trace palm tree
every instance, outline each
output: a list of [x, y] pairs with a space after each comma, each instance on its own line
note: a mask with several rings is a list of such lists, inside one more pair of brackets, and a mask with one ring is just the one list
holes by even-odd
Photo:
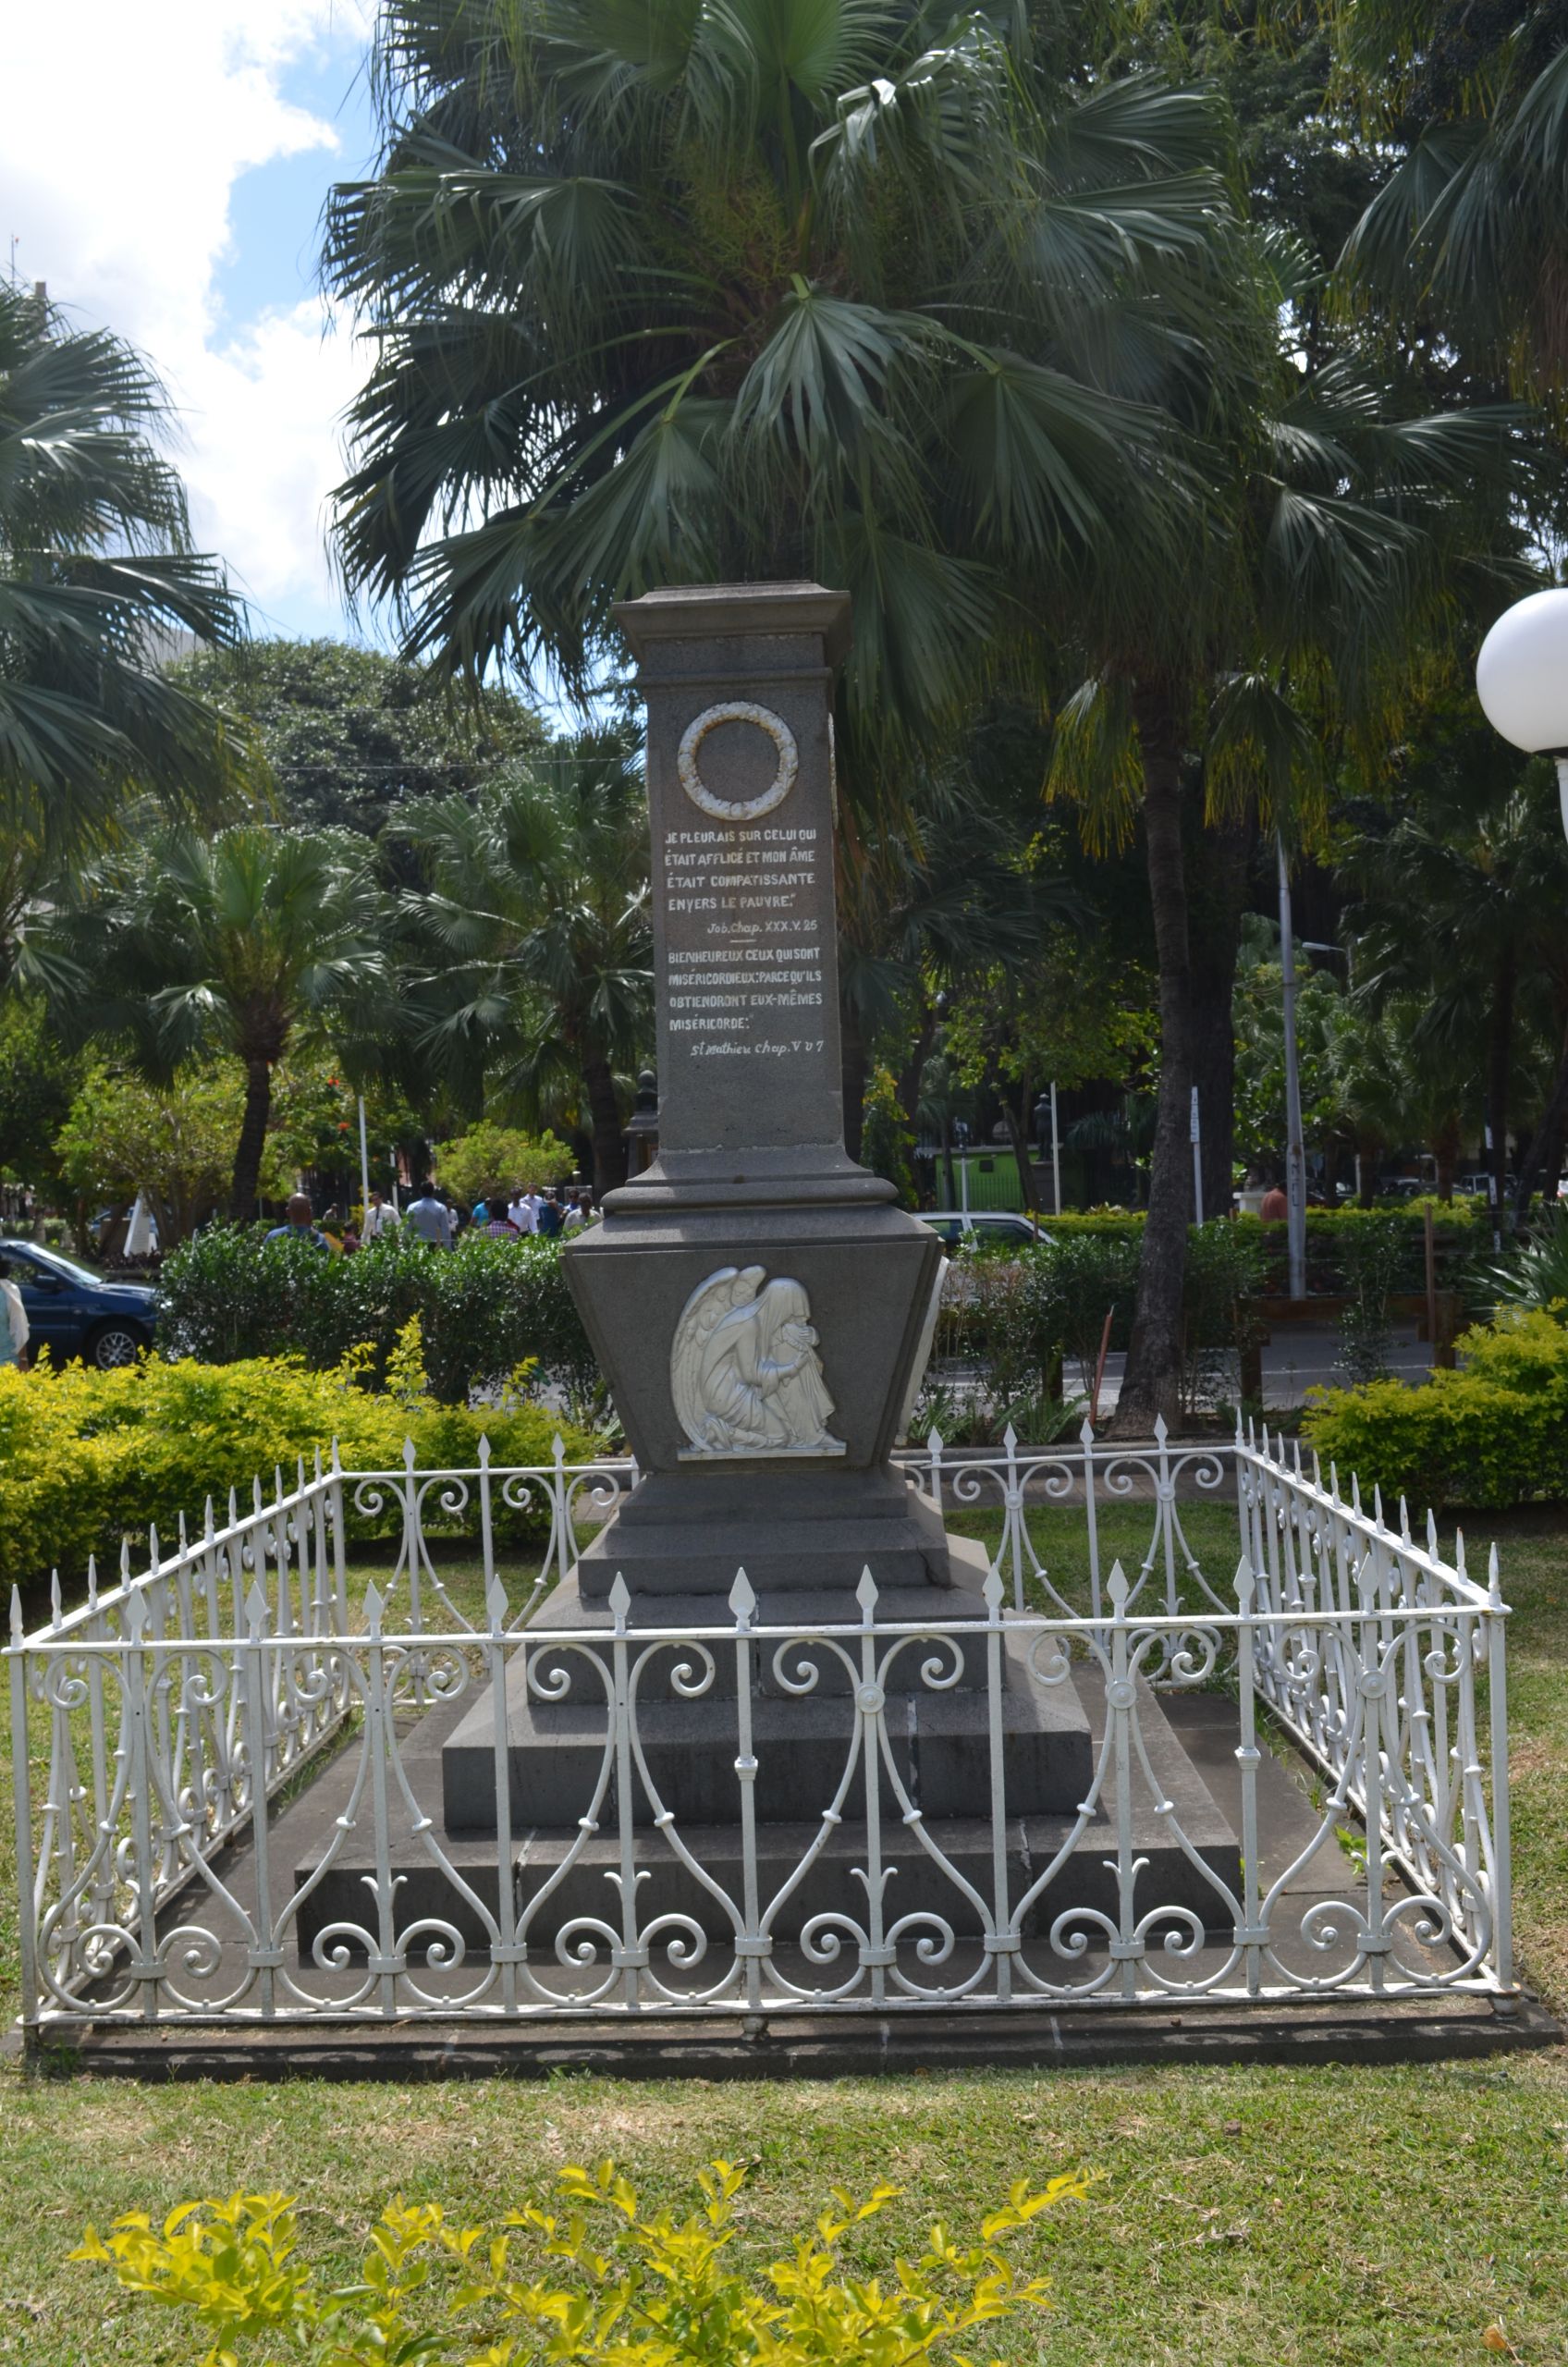
[[1021, 570], [1061, 567], [1182, 493], [1141, 390], [1188, 341], [1192, 318], [1159, 297], [1177, 260], [1204, 252], [1227, 209], [1223, 125], [1210, 99], [1134, 73], [1078, 82], [1035, 67], [1023, 9], [996, 17], [850, 0], [788, 8], [769, 0], [389, 0], [374, 64], [385, 132], [377, 177], [333, 192], [325, 276], [371, 336], [380, 359], [349, 414], [355, 469], [337, 497], [337, 547], [352, 588], [399, 606], [409, 650], [480, 678], [491, 661], [555, 667], [573, 692], [589, 687], [611, 637], [611, 603], [665, 582], [812, 575], [851, 592], [854, 632], [839, 722], [848, 796], [867, 801], [1026, 644], [1034, 621], [1017, 589]]
[[1357, 959], [1369, 1000], [1417, 994], [1424, 1009], [1414, 1033], [1416, 1045], [1438, 1047], [1452, 1064], [1463, 1067], [1465, 1048], [1479, 1035], [1496, 1208], [1502, 1208], [1520, 1036], [1529, 1000], [1557, 979], [1559, 1008], [1547, 1019], [1552, 1043], [1562, 1040], [1561, 1000], [1568, 986], [1562, 913], [1568, 901], [1568, 857], [1546, 767], [1537, 767], [1534, 779], [1506, 780], [1483, 801], [1470, 774], [1428, 784], [1421, 803], [1408, 802], [1385, 830], [1365, 832], [1347, 849], [1346, 868], [1362, 894], [1349, 919], [1358, 937]]
[[168, 811], [212, 815], [245, 780], [251, 765], [245, 736], [162, 668], [181, 636], [229, 644], [240, 638], [241, 616], [217, 562], [190, 549], [182, 484], [155, 448], [165, 408], [157, 381], [131, 349], [107, 332], [74, 332], [43, 297], [0, 283], [0, 980], [16, 962], [23, 914], [43, 881], [114, 835], [129, 800], [152, 795]]
[[1341, 264], [1345, 281], [1355, 292], [1421, 337], [1436, 323], [1466, 357], [1527, 393], [1550, 398], [1568, 391], [1568, 197], [1562, 163], [1568, 138], [1568, 27], [1559, 0], [1495, 0], [1483, 10], [1457, 0], [1413, 9], [1406, 0], [1358, 0], [1334, 12], [1341, 69], [1394, 165], [1349, 240]]
[[469, 796], [431, 797], [405, 806], [393, 822], [423, 860], [427, 884], [404, 901], [415, 940], [410, 993], [417, 1044], [472, 1106], [490, 1093], [515, 1099], [535, 1118], [579, 1094], [586, 1109], [597, 1191], [625, 1181], [626, 1151], [617, 1079], [646, 1055], [652, 1035], [652, 945], [646, 907], [648, 848], [644, 791], [625, 734], [587, 736], [505, 768]]
[[1303, 307], [1299, 259], [1263, 234], [1235, 243], [1235, 265], [1258, 296], [1248, 346], [1244, 313], [1234, 313], [1230, 372], [1210, 381], [1189, 449], [1202, 484], [1205, 544], [1156, 567], [1147, 549], [1110, 550], [1080, 598], [1073, 636], [1093, 671], [1059, 718], [1053, 785], [1084, 799], [1102, 833], [1142, 825], [1160, 978], [1159, 1102], [1137, 1306], [1115, 1427], [1125, 1435], [1177, 1413], [1186, 1228], [1191, 1209], [1189, 1113], [1197, 1052], [1184, 818], [1195, 803], [1207, 832], [1256, 810], [1262, 824], [1304, 838], [1321, 826], [1332, 754], [1348, 742], [1381, 758], [1416, 663], [1435, 667], [1453, 633], [1456, 591], [1496, 602], [1519, 541], [1506, 498], [1517, 472], [1518, 414], [1504, 407], [1428, 413], [1413, 386], [1351, 345], [1312, 367], [1289, 325]]
[[183, 826], [154, 833], [135, 852], [110, 853], [93, 865], [51, 927], [51, 977], [66, 1030], [121, 1046], [153, 1078], [166, 1081], [185, 1060], [225, 1052], [243, 1065], [247, 1092], [232, 1176], [231, 1214], [239, 1222], [255, 1215], [260, 1168], [271, 1112], [274, 1069], [288, 1051], [327, 1029], [372, 1022], [383, 1032], [396, 1017], [388, 909], [363, 842], [346, 833], [302, 834], [253, 824], [229, 828], [210, 838]]

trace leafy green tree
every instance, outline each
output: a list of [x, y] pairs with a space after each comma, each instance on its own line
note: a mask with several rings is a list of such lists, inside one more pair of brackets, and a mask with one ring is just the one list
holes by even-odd
[[434, 797], [400, 810], [395, 824], [419, 852], [425, 884], [404, 899], [412, 938], [408, 989], [416, 1044], [473, 1115], [494, 1097], [537, 1123], [585, 1114], [598, 1193], [626, 1179], [620, 1080], [646, 1055], [652, 1033], [652, 947], [646, 909], [648, 840], [643, 786], [626, 735], [608, 734], [560, 744], [486, 782], [472, 797]]
[[533, 712], [503, 688], [488, 683], [466, 700], [433, 686], [420, 668], [378, 651], [323, 639], [253, 641], [196, 656], [181, 664], [177, 678], [254, 735], [272, 774], [282, 815], [303, 828], [349, 828], [375, 837], [394, 807], [406, 799], [446, 792], [467, 793], [496, 765], [542, 746], [547, 735]]
[[190, 1060], [225, 1055], [240, 1063], [246, 1094], [231, 1173], [230, 1208], [237, 1221], [253, 1217], [272, 1107], [274, 1070], [292, 1047], [304, 1049], [333, 1023], [345, 1027], [366, 1016], [380, 1033], [397, 1023], [398, 1004], [389, 950], [390, 915], [364, 844], [347, 835], [307, 835], [246, 824], [207, 837], [178, 827], [153, 834], [137, 850], [101, 858], [54, 924], [55, 1005], [66, 1030], [122, 1049], [153, 1081], [168, 1080]]
[[52, 1197], [63, 1184], [55, 1146], [81, 1077], [81, 1061], [62, 1047], [43, 996], [14, 991], [0, 997], [0, 1178], [36, 1187]]
[[[1237, 1042], [1235, 1136], [1239, 1155], [1256, 1169], [1281, 1171], [1286, 1142], [1282, 971], [1276, 951], [1274, 957], [1243, 966], [1234, 1007]], [[1323, 1146], [1337, 1133], [1341, 1116], [1341, 1073], [1336, 1057], [1344, 997], [1337, 981], [1326, 972], [1307, 967], [1298, 976], [1296, 1024], [1305, 1141]]]
[[[234, 1066], [186, 1064], [161, 1085], [93, 1061], [71, 1105], [55, 1144], [67, 1186], [80, 1203], [144, 1193], [156, 1220], [161, 1248], [171, 1249], [227, 1198], [245, 1103], [245, 1079]], [[274, 1143], [268, 1147], [268, 1189], [288, 1189], [288, 1180]]]
[[191, 549], [182, 484], [156, 448], [165, 422], [165, 396], [144, 362], [124, 342], [104, 331], [73, 331], [43, 299], [0, 283], [0, 982], [16, 964], [25, 914], [45, 881], [117, 832], [129, 799], [150, 795], [173, 813], [214, 814], [252, 777], [245, 737], [163, 668], [171, 642], [183, 634], [228, 644], [239, 640], [242, 615], [216, 561]]
[[571, 1174], [575, 1161], [571, 1149], [547, 1132], [536, 1136], [484, 1120], [459, 1137], [434, 1147], [435, 1166], [441, 1184], [471, 1205], [483, 1197], [495, 1208], [520, 1181], [533, 1187], [562, 1183]]
[[378, 173], [333, 193], [325, 266], [329, 283], [372, 333], [379, 360], [349, 415], [354, 470], [337, 497], [337, 551], [351, 587], [399, 606], [409, 650], [481, 676], [493, 661], [552, 666], [579, 692], [601, 668], [615, 600], [659, 583], [811, 576], [851, 593], [854, 636], [839, 722], [848, 795], [862, 802], [972, 704], [975, 690], [1034, 627], [1019, 569], [1067, 567], [1178, 492], [1143, 385], [1186, 345], [1180, 308], [1162, 303], [1170, 256], [1204, 250], [1225, 206], [1223, 128], [1207, 98], [1139, 74], [1085, 78], [1034, 45], [1029, 12], [957, 14], [850, 0], [615, 6], [603, 0], [395, 0], [382, 14], [374, 72], [385, 128]]

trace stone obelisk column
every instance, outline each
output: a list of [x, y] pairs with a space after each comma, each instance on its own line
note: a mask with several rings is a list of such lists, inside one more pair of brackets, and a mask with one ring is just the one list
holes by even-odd
[[619, 1569], [635, 1592], [726, 1592], [741, 1563], [758, 1588], [852, 1588], [869, 1562], [880, 1586], [950, 1585], [955, 1577], [941, 1525], [888, 1461], [928, 1347], [940, 1249], [930, 1231], [893, 1206], [893, 1188], [850, 1159], [843, 1143], [837, 985], [832, 688], [848, 640], [848, 596], [805, 583], [668, 590], [622, 606], [617, 614], [638, 658], [648, 713], [648, 774], [660, 1103], [658, 1160], [606, 1200], [604, 1222], [565, 1251], [570, 1283], [645, 1478], [579, 1564], [583, 1595], [603, 1594]]

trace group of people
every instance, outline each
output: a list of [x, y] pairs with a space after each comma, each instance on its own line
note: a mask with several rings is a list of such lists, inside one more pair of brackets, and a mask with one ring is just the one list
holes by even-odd
[[593, 1215], [591, 1193], [553, 1188], [544, 1194], [520, 1184], [508, 1197], [497, 1193], [492, 1201], [481, 1198], [475, 1205], [472, 1218], [475, 1226], [498, 1238], [534, 1236], [552, 1238], [580, 1231]]
[[340, 1220], [335, 1208], [316, 1219], [308, 1195], [298, 1191], [287, 1202], [285, 1220], [268, 1233], [266, 1240], [300, 1239], [329, 1254], [351, 1254], [366, 1244], [406, 1231], [430, 1246], [449, 1250], [464, 1229], [476, 1231], [491, 1238], [558, 1237], [582, 1230], [594, 1216], [591, 1192], [554, 1188], [543, 1193], [520, 1184], [508, 1196], [498, 1192], [480, 1198], [468, 1215], [427, 1178], [400, 1214], [381, 1191], [373, 1189], [359, 1229]]

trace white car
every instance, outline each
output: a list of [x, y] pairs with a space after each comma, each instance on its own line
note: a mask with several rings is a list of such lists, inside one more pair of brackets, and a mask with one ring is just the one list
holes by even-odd
[[1050, 1238], [1032, 1218], [1023, 1212], [986, 1210], [965, 1212], [937, 1210], [922, 1213], [920, 1220], [929, 1226], [948, 1246], [1000, 1245], [1010, 1246], [1035, 1245]]

